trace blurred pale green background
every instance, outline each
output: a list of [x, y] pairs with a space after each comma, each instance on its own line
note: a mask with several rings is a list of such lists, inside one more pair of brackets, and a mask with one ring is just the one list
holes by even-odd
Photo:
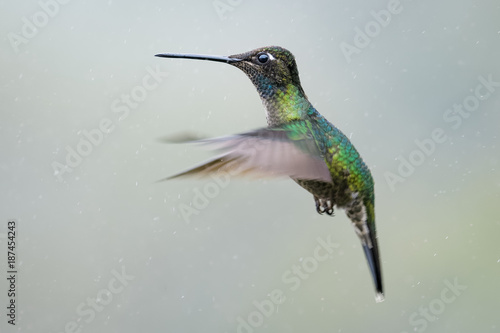
[[[402, 1], [383, 28], [372, 15], [393, 5], [391, 1], [193, 1], [71, 1], [66, 4], [48, 0], [15, 2], [0, 1], [1, 60], [0, 173], [0, 277], [6, 274], [6, 229], [9, 218], [18, 220], [17, 326], [6, 324], [7, 280], [0, 279], [0, 331], [6, 332], [350, 332], [500, 332], [500, 247], [498, 243], [500, 184], [498, 137], [500, 126], [500, 3], [496, 1]], [[207, 158], [211, 154], [198, 147], [160, 143], [158, 138], [187, 131], [210, 136], [236, 133], [265, 126], [264, 110], [254, 88], [242, 72], [225, 64], [154, 58], [159, 52], [185, 52], [229, 55], [272, 44], [288, 48], [295, 54], [306, 93], [318, 110], [347, 134], [370, 166], [376, 182], [376, 213], [387, 301], [375, 304], [372, 282], [357, 238], [342, 210], [333, 218], [317, 215], [312, 197], [290, 180], [230, 180], [222, 189], [213, 179], [154, 182]], [[53, 162], [64, 164], [69, 149], [76, 149], [85, 132], [97, 129], [105, 118], [114, 129], [97, 142], [72, 172], [54, 174]], [[339, 245], [326, 261], [321, 261], [294, 291], [281, 277], [294, 265], [310, 262], [320, 236]], [[437, 127], [448, 137], [427, 156], [419, 153], [415, 140], [426, 140]], [[353, 44], [357, 29], [371, 28], [369, 40], [347, 61], [340, 45]], [[254, 303], [264, 303], [277, 288], [286, 296], [269, 316], [258, 313]], [[397, 176], [399, 164], [411, 157], [420, 164], [391, 187], [386, 178], [389, 172]], [[476, 109], [466, 117], [446, 111], [465, 102]], [[474, 97], [481, 77], [495, 82], [478, 90], [482, 101]], [[204, 209], [197, 190], [213, 194]], [[188, 206], [197, 211], [186, 220], [180, 212]], [[120, 100], [133, 93], [137, 102]], [[117, 280], [123, 269], [129, 279]], [[252, 319], [255, 326], [237, 326]], [[35, 32], [29, 25], [35, 20], [39, 26]], [[147, 76], [158, 71], [157, 81]], [[464, 287], [450, 289], [455, 282]]]

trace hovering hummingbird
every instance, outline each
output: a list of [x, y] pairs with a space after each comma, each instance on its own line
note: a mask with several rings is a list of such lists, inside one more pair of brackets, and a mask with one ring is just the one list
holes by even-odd
[[155, 55], [159, 57], [206, 60], [227, 63], [240, 69], [248, 76], [256, 88], [266, 109], [268, 127], [230, 136], [201, 140], [199, 141], [221, 151], [220, 155], [198, 166], [168, 178], [197, 175], [203, 176], [219, 172], [228, 172], [233, 175], [288, 176], [313, 195], [317, 212], [323, 214], [333, 215], [334, 207], [344, 209], [354, 227], [355, 231], [361, 242], [375, 285], [377, 302], [383, 301], [384, 297], [382, 283], [380, 259], [376, 233], [374, 203], [374, 184], [370, 171], [350, 141], [342, 132], [323, 117], [310, 103], [301, 85], [295, 59], [291, 52], [279, 46], [270, 46], [256, 49], [245, 53], [225, 56], [165, 53]]

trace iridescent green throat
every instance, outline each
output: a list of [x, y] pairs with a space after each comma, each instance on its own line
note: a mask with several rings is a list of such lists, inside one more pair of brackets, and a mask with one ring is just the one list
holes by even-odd
[[267, 120], [269, 126], [277, 126], [288, 123], [295, 120], [305, 119], [312, 106], [305, 95], [302, 89], [293, 84], [288, 84], [283, 87], [278, 87], [270, 85], [256, 85], [263, 103], [267, 111]]

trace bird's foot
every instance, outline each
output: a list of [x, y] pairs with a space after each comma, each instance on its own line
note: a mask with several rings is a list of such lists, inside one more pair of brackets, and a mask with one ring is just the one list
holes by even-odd
[[330, 199], [322, 199], [315, 197], [316, 209], [319, 214], [321, 214], [326, 213], [327, 215], [334, 216], [334, 212], [333, 203]]

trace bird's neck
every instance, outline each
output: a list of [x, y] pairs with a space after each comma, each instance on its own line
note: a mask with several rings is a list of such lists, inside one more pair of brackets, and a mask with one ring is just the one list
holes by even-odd
[[312, 107], [301, 87], [293, 84], [288, 84], [284, 86], [274, 86], [270, 85], [257, 87], [261, 98], [267, 112], [267, 122], [270, 127], [278, 126], [297, 120], [304, 119], [312, 108]]

